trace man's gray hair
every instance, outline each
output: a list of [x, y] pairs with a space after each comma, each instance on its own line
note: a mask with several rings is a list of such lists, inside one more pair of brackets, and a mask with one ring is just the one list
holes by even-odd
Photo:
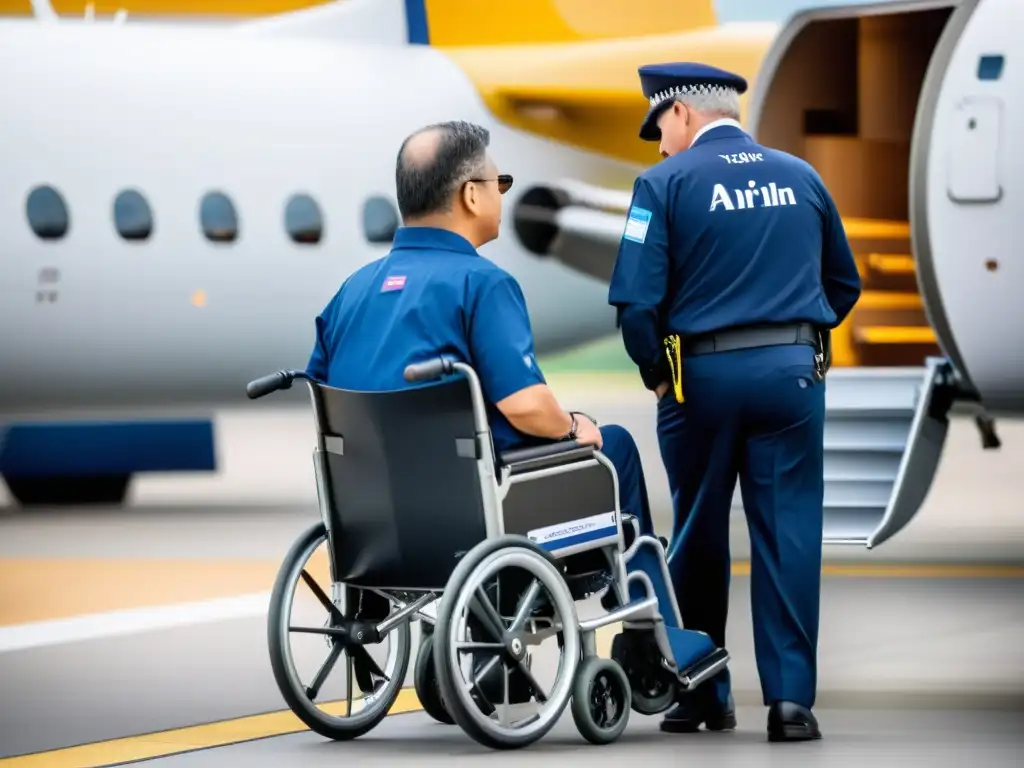
[[683, 103], [698, 112], [719, 117], [728, 117], [736, 120], [740, 119], [739, 95], [736, 90], [729, 88], [712, 88], [700, 93], [687, 93], [675, 95], [674, 100]]
[[[396, 167], [396, 198], [403, 220], [414, 219], [433, 214], [450, 211], [454, 194], [461, 185], [471, 179], [481, 177], [484, 171], [490, 135], [488, 129], [463, 121], [450, 121], [426, 126], [407, 137], [399, 150]], [[430, 131], [438, 132], [438, 142], [428, 156], [417, 158], [407, 157], [406, 146], [414, 137]]]

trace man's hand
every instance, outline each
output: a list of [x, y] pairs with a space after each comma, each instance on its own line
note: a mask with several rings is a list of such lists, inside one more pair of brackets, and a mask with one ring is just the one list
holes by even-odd
[[603, 438], [599, 429], [591, 420], [582, 414], [576, 413], [575, 417], [577, 421], [577, 434], [576, 441], [582, 445], [593, 445], [599, 450], [603, 447]]
[[668, 391], [670, 386], [668, 382], [663, 382], [655, 389], [656, 399], [661, 400]]

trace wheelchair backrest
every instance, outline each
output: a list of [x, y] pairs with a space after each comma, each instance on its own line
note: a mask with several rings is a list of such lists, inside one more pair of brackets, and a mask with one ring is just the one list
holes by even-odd
[[479, 442], [475, 436], [471, 394], [467, 380], [460, 376], [425, 386], [388, 392], [356, 392], [321, 386], [313, 390], [320, 399], [322, 424], [317, 425], [324, 436], [327, 450], [322, 464], [331, 519], [331, 539], [338, 579], [356, 586], [420, 589], [442, 589], [460, 556], [486, 537], [483, 492], [478, 470]]

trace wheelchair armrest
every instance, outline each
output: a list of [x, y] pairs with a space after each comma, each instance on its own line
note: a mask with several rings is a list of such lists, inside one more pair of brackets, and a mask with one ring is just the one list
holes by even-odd
[[561, 441], [548, 444], [513, 450], [502, 453], [499, 458], [501, 464], [509, 468], [511, 475], [563, 465], [587, 459], [593, 456], [595, 448], [589, 445], [585, 446], [573, 441]]

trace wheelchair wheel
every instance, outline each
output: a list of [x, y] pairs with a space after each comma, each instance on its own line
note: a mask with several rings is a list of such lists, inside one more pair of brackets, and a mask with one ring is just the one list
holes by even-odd
[[[444, 704], [455, 722], [477, 742], [495, 749], [521, 748], [539, 740], [556, 724], [569, 702], [582, 649], [575, 604], [559, 571], [547, 554], [526, 537], [508, 535], [481, 542], [462, 558], [446, 585], [433, 635], [435, 664]], [[541, 685], [527, 648], [552, 637], [561, 638], [555, 678], [550, 686]]]
[[433, 656], [434, 639], [432, 634], [426, 634], [420, 645], [414, 670], [414, 688], [424, 711], [433, 719], [443, 724], [450, 725], [454, 723], [441, 698], [440, 690], [438, 685]]
[[611, 743], [617, 740], [625, 730], [629, 718], [631, 694], [630, 684], [623, 669], [614, 661], [597, 657], [587, 657], [580, 666], [576, 674], [573, 689], [571, 710], [574, 721], [581, 735], [590, 742], [598, 745]]
[[610, 656], [624, 672], [631, 688], [631, 709], [641, 715], [654, 715], [666, 711], [675, 701], [677, 688], [675, 675], [660, 666], [661, 653], [651, 631], [624, 630], [613, 639]]
[[[310, 729], [331, 740], [348, 740], [362, 735], [373, 729], [387, 714], [401, 690], [410, 660], [411, 628], [408, 621], [395, 626], [375, 644], [348, 644], [343, 639], [324, 633], [322, 629], [341, 627], [341, 622], [360, 617], [358, 611], [363, 598], [370, 595], [384, 602], [372, 593], [347, 588], [343, 607], [335, 605], [311, 574], [310, 560], [327, 536], [324, 524], [318, 523], [310, 528], [293, 544], [280, 568], [272, 593], [268, 618], [268, 642], [271, 665], [276, 683], [287, 705]], [[318, 706], [316, 702], [342, 654], [345, 658], [345, 698], [334, 698]], [[297, 662], [300, 653], [292, 645], [293, 637], [307, 638], [309, 657], [314, 663], [310, 671], [327, 654], [307, 685], [301, 682]], [[291, 613], [299, 602], [316, 605], [321, 620], [294, 621]], [[305, 583], [315, 600], [295, 600], [300, 581]], [[374, 614], [365, 621], [375, 623], [385, 617]], [[385, 613], [393, 612], [395, 605], [389, 601]]]

